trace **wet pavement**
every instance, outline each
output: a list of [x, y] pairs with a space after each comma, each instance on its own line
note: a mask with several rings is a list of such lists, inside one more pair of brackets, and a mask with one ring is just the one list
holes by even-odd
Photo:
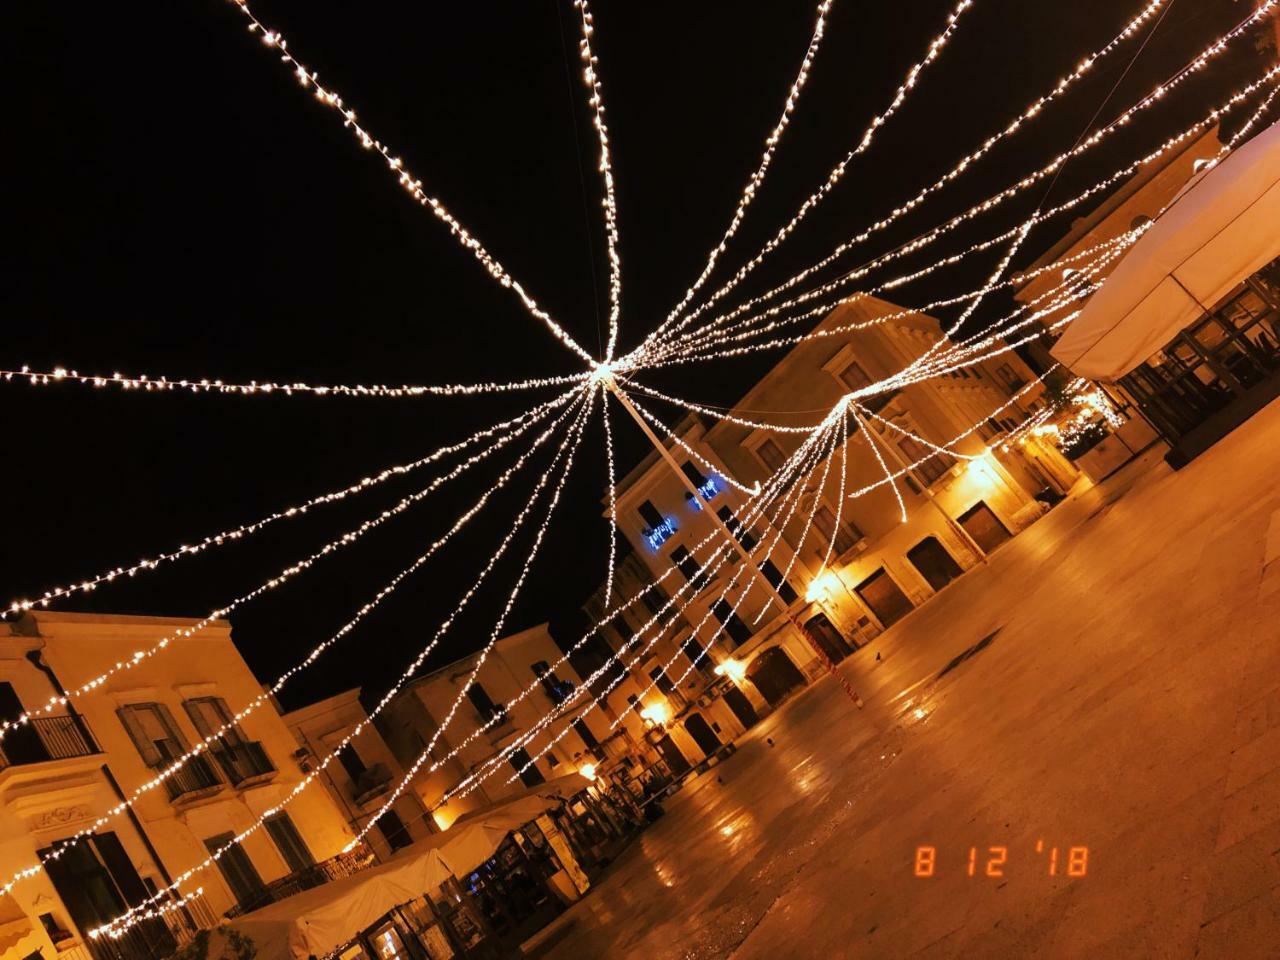
[[739, 752], [686, 788], [608, 871], [593, 892], [561, 918], [554, 945], [539, 955], [554, 958], [967, 958], [1280, 958], [1280, 405], [1274, 404], [1176, 475], [1154, 457], [1069, 500], [841, 666], [868, 706], [858, 713], [829, 677], [808, 688], [739, 742]]

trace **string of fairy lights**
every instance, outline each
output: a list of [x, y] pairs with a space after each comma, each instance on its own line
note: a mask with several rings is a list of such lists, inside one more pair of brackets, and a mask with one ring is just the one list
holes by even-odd
[[609, 331], [605, 354], [606, 362], [612, 359], [618, 340], [622, 290], [618, 227], [618, 213], [615, 194], [615, 186], [602, 88], [597, 69], [598, 60], [593, 53], [590, 40], [594, 32], [594, 21], [587, 0], [574, 0], [574, 5], [578, 9], [581, 32], [579, 51], [583, 66], [583, 79], [589, 93], [588, 104], [592, 111], [592, 122], [597, 135], [599, 150], [598, 169], [602, 177], [604, 188], [603, 208], [604, 212], [606, 244], [610, 270], [609, 279]]
[[[706, 561], [568, 697], [444, 792], [440, 805], [469, 794], [509, 763], [508, 784], [541, 758], [584, 716], [603, 707], [619, 679], [597, 694], [594, 687], [620, 669], [624, 678], [650, 655], [665, 634], [664, 610], [683, 615], [695, 602], [706, 605], [691, 634], [700, 638], [713, 613], [719, 623], [676, 681], [678, 686], [708, 655], [759, 581], [752, 573], [786, 541], [783, 581], [789, 580], [814, 527], [819, 495], [804, 508], [808, 490], [826, 491], [838, 455], [837, 529], [848, 501], [887, 486], [905, 523], [909, 510], [898, 483], [939, 454], [972, 462], [987, 456], [956, 449], [990, 418], [980, 418], [944, 443], [937, 443], [867, 405], [872, 398], [983, 363], [1057, 330], [1079, 313], [1072, 308], [1098, 288], [1109, 267], [1142, 236], [1145, 225], [1013, 277], [1005, 277], [1032, 230], [1163, 156], [1261, 91], [1266, 94], [1249, 120], [1209, 164], [1218, 163], [1264, 115], [1280, 89], [1278, 64], [1150, 154], [1112, 173], [1069, 201], [1035, 212], [1015, 228], [872, 288], [882, 293], [1000, 244], [1008, 244], [985, 282], [966, 294], [804, 334], [773, 337], [774, 332], [873, 293], [861, 293], [785, 315], [937, 240], [1058, 173], [1066, 162], [1093, 149], [1211, 63], [1280, 3], [1268, 0], [1132, 106], [1029, 175], [908, 242], [798, 296], [764, 307], [919, 207], [1032, 121], [1172, 2], [1151, 0], [1116, 35], [928, 187], [782, 283], [700, 323], [699, 319], [757, 268], [841, 182], [850, 163], [870, 148], [879, 129], [902, 108], [924, 71], [938, 59], [977, 0], [961, 0], [884, 109], [871, 120], [854, 147], [763, 247], [698, 306], [688, 309], [712, 275], [765, 181], [825, 36], [832, 0], [818, 3], [812, 39], [758, 165], [742, 191], [728, 226], [684, 296], [638, 346], [615, 360], [623, 295], [615, 177], [588, 1], [577, 0], [583, 77], [597, 140], [609, 265], [609, 336], [600, 361], [590, 355], [407, 168], [403, 161], [364, 127], [340, 96], [289, 51], [286, 39], [257, 18], [246, 0], [230, 0], [256, 34], [322, 106], [335, 112], [359, 144], [379, 154], [401, 187], [438, 219], [498, 284], [512, 291], [524, 309], [585, 364], [580, 374], [486, 383], [441, 385], [338, 385], [84, 374], [71, 370], [0, 369], [0, 380], [43, 386], [65, 383], [140, 392], [401, 398], [492, 394], [569, 387], [556, 397], [428, 454], [187, 545], [10, 603], [6, 613], [18, 615], [252, 536], [269, 526], [358, 494], [458, 454], [466, 457], [428, 483], [192, 625], [176, 631], [0, 727], [0, 737], [109, 683], [348, 546], [537, 429], [542, 430], [423, 553], [384, 585], [347, 622], [236, 713], [100, 817], [0, 885], [4, 895], [207, 751], [359, 625], [387, 597], [443, 549], [558, 435], [561, 441], [497, 545], [450, 612], [375, 706], [274, 804], [206, 857], [88, 935], [118, 939], [139, 922], [177, 911], [203, 894], [203, 887], [182, 889], [299, 796], [418, 673], [536, 515], [532, 538], [464, 683], [423, 749], [346, 848], [361, 842], [427, 765], [434, 772], [484, 734], [496, 716], [433, 757], [499, 640], [544, 545], [598, 405], [604, 436], [609, 537], [604, 597], [614, 597], [618, 531], [614, 428], [609, 413], [610, 390], [629, 397], [640, 418], [739, 492], [744, 503], [737, 530], [765, 522], [767, 535], [731, 543], [713, 529], [690, 553], [710, 548]], [[898, 371], [843, 395], [817, 423], [794, 425], [758, 420], [676, 396], [635, 379], [643, 370], [731, 356], [843, 333], [961, 303], [960, 317]], [[718, 421], [800, 439], [794, 451], [765, 481], [750, 487], [729, 476], [631, 395], [641, 394]], [[954, 339], [990, 294], [1072, 264], [1048, 290], [965, 339]], [[849, 418], [853, 417], [876, 465], [876, 480], [849, 490]], [[1104, 394], [1078, 379], [1067, 386], [1080, 412], [1066, 425], [1115, 417]], [[556, 661], [559, 666], [608, 623], [674, 574], [670, 568], [607, 613]], [[894, 470], [880, 448], [891, 443], [888, 430], [923, 447], [924, 454]], [[679, 645], [646, 686], [609, 723], [616, 730], [682, 654]], [[1043, 411], [1029, 417], [999, 444], [1004, 448], [1048, 427]], [[518, 766], [512, 758], [571, 712], [575, 716]], [[739, 556], [745, 559], [711, 601], [704, 585]], [[989, 416], [1016, 405], [1047, 373], [1011, 393]], [[542, 687], [537, 677], [503, 706], [508, 709]], [[836, 540], [828, 536], [817, 577], [831, 564]], [[765, 617], [773, 602], [766, 596], [753, 622]], [[798, 526], [795, 544], [783, 534]]]
[[[911, 200], [896, 209], [886, 218], [873, 224], [866, 232], [868, 236], [883, 229], [924, 202], [927, 197], [939, 191], [960, 176], [1001, 141], [1015, 134], [1091, 70], [1096, 64], [1134, 35], [1151, 19], [1168, 0], [1151, 0], [1108, 44], [1081, 60], [1071, 72], [1059, 79], [1050, 92], [1037, 99], [1002, 130], [989, 138], [976, 150], [967, 155], [933, 184], [925, 188]], [[674, 331], [696, 320], [699, 315], [729, 292], [790, 234], [795, 225], [789, 223], [698, 310], [692, 311]], [[859, 235], [809, 271], [814, 272], [841, 254], [853, 244], [866, 238]], [[841, 164], [831, 173], [838, 181], [845, 171]], [[798, 283], [810, 274], [806, 273], [792, 278]], [[815, 203], [821, 198], [816, 193], [809, 198]], [[770, 298], [776, 291], [771, 291], [760, 300]]]
[[729, 223], [722, 237], [709, 253], [702, 271], [671, 311], [664, 325], [679, 315], [709, 278], [744, 220], [747, 210], [762, 186], [780, 142], [790, 122], [824, 38], [827, 18], [834, 0], [821, 0], [817, 7], [816, 18], [810, 42], [784, 104], [781, 116], [766, 139], [762, 157], [743, 189]]
[[[1059, 154], [1039, 169], [913, 240], [838, 278], [837, 283], [847, 283], [865, 276], [874, 269], [929, 245], [938, 237], [992, 210], [1055, 174], [1070, 160], [1089, 151], [1132, 123], [1136, 116], [1160, 102], [1189, 77], [1196, 75], [1227, 50], [1231, 41], [1242, 36], [1263, 18], [1272, 14], [1280, 0], [1264, 0], [1254, 12], [1206, 47], [1171, 78], [1157, 85], [1142, 99], [1125, 110], [1109, 123], [1083, 138], [1071, 148]], [[764, 293], [747, 300], [722, 317], [711, 320], [703, 327], [713, 329], [718, 324], [741, 315], [795, 286], [832, 263], [847, 252], [893, 224], [933, 191], [941, 188], [968, 166], [962, 161], [925, 191], [839, 245], [827, 256]], [[695, 320], [698, 311], [692, 311], [673, 332]], [[1257, 83], [1264, 87], [1274, 74], [1268, 71]], [[1016, 227], [1006, 235], [1015, 238], [1021, 230]], [[1044, 211], [1045, 220], [1053, 214]]]

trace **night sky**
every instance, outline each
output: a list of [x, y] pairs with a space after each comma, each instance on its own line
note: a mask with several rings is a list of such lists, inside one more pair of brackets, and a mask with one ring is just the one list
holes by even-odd
[[[486, 274], [290, 76], [226, 0], [184, 3], [9, 5], [0, 50], [5, 99], [5, 217], [9, 241], [0, 279], [4, 329], [0, 365], [191, 377], [349, 383], [433, 383], [512, 379], [577, 371], [573, 357]], [[123, 393], [68, 385], [0, 384], [8, 447], [1, 593], [5, 602], [179, 545], [417, 457], [546, 397], [357, 399]], [[596, 351], [608, 305], [595, 144], [579, 80], [575, 12], [568, 0], [513, 3], [262, 2], [253, 8], [360, 116], [588, 349]], [[633, 345], [679, 298], [721, 232], [781, 107], [812, 30], [813, 3], [600, 2], [595, 35], [618, 181], [624, 281], [623, 347]], [[759, 273], [761, 283], [781, 281], [942, 173], [1136, 13], [1139, 0], [978, 0], [940, 61], [831, 198]], [[836, 0], [824, 46], [767, 183], [725, 265], [735, 269], [844, 156], [943, 23], [952, 0], [888, 4]], [[501, 468], [481, 469], [232, 617], [242, 651], [265, 682], [333, 631], [468, 507]], [[992, 192], [1072, 143], [1098, 109], [1104, 123], [1249, 11], [1244, 0], [1178, 0], [1109, 103], [1102, 104], [1139, 45], [1132, 42], [1063, 102], [921, 211], [859, 251], [851, 267]], [[426, 641], [509, 527], [544, 459], [325, 659], [285, 689], [290, 706], [358, 684], [378, 692]], [[63, 609], [201, 617], [429, 480], [418, 473], [252, 538], [62, 604]], [[577, 606], [602, 577], [604, 457], [599, 428], [588, 436], [550, 539], [505, 632], [528, 626]], [[1233, 55], [1103, 149], [1068, 167], [1049, 199], [1056, 202], [1154, 144], [1264, 67], [1249, 39]], [[648, 380], [697, 401], [731, 403], [777, 355], [698, 365]], [[483, 644], [507, 592], [484, 591], [430, 661], [437, 665]], [[995, 254], [900, 292], [909, 304], [977, 286], [995, 264]], [[1043, 196], [1043, 188], [933, 249], [942, 254], [1011, 226]], [[632, 465], [646, 450], [637, 430], [619, 425], [620, 465]], [[1068, 228], [1064, 222], [1032, 235], [1023, 265]], [[530, 542], [525, 537], [493, 582], [509, 585]]]

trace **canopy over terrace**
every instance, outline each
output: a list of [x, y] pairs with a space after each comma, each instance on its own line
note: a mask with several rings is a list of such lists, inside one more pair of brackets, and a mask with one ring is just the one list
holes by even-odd
[[227, 927], [253, 940], [259, 960], [304, 960], [311, 956], [323, 956], [349, 942], [396, 907], [427, 894], [453, 877], [467, 875], [495, 853], [510, 831], [525, 824], [586, 786], [586, 779], [575, 773], [539, 786], [461, 819], [449, 830], [418, 841], [399, 852], [384, 864], [294, 895], [232, 921]]
[[1052, 349], [1051, 354], [1077, 374], [1103, 381], [1116, 381], [1152, 356], [1181, 330], [1214, 307], [1240, 283], [1280, 255], [1280, 126], [1277, 122], [1192, 182], [1128, 253]]

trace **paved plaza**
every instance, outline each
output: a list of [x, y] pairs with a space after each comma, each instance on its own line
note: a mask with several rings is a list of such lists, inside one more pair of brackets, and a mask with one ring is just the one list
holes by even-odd
[[[548, 936], [542, 955], [557, 958], [943, 958], [1280, 957], [1280, 403], [1275, 403], [1177, 474], [1156, 457], [1132, 465], [1100, 487], [1081, 491], [844, 664], [843, 671], [868, 704], [859, 714], [829, 678], [801, 694], [742, 739], [738, 753], [687, 787]], [[1087, 874], [1067, 876], [1071, 847], [1088, 847]], [[916, 876], [918, 848], [934, 848], [932, 876]]]

